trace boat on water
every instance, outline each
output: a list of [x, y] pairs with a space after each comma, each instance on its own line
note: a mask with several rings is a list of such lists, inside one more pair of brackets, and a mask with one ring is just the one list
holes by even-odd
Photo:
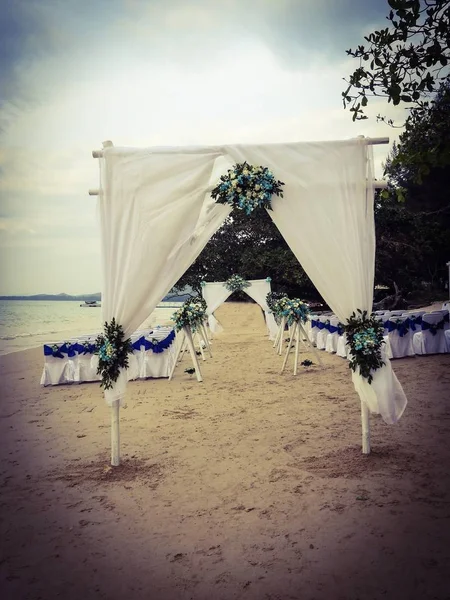
[[101, 307], [101, 303], [97, 301], [86, 301], [82, 304], [80, 304], [80, 307], [91, 308]]

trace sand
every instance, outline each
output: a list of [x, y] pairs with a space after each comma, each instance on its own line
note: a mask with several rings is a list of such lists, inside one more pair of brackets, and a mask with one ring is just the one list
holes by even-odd
[[43, 388], [39, 386], [43, 360], [40, 349], [0, 357], [1, 387], [0, 423], [1, 447], [1, 546], [0, 583], [2, 600], [102, 599], [245, 600], [324, 599], [328, 600], [443, 599], [450, 598], [450, 355], [407, 358], [392, 362], [410, 402], [400, 423], [391, 427], [372, 417], [372, 455], [363, 457], [360, 450], [360, 410], [346, 361], [322, 351], [323, 371], [315, 365], [293, 377], [292, 369], [280, 376], [282, 357], [277, 357], [266, 337], [258, 306], [226, 303], [217, 313], [226, 330], [213, 344], [214, 357], [202, 364], [204, 383], [184, 373], [188, 358], [176, 372], [175, 379], [132, 382], [128, 388], [128, 407], [121, 411], [122, 467], [109, 468], [109, 413], [97, 383]]

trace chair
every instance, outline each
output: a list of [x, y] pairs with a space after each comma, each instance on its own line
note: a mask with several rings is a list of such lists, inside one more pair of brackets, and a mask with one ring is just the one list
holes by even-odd
[[68, 374], [68, 342], [50, 342], [44, 345], [44, 366], [40, 384], [44, 386], [52, 385], [56, 385], [69, 382], [70, 378], [70, 374]]
[[334, 316], [330, 318], [329, 330], [328, 328], [329, 333], [326, 338], [325, 349], [328, 352], [332, 353], [336, 353], [341, 330], [341, 325], [337, 317]]
[[143, 338], [143, 360], [140, 371], [140, 378], [158, 378], [169, 377], [170, 369], [173, 364], [175, 353], [175, 329], [168, 327], [157, 327]]
[[133, 347], [133, 352], [129, 354], [128, 359], [129, 365], [127, 371], [127, 380], [130, 381], [135, 380], [139, 378], [142, 366], [143, 358], [144, 337], [147, 332], [137, 331], [130, 336], [130, 340]]
[[407, 356], [414, 356], [415, 352], [414, 353], [412, 330], [411, 332], [409, 317], [405, 316], [397, 316], [392, 314], [388, 322], [388, 331], [387, 335], [391, 349], [393, 358], [399, 358]]
[[100, 381], [101, 376], [97, 374], [98, 362], [98, 355], [95, 354], [96, 350], [95, 340], [97, 336], [94, 334], [88, 334], [84, 335], [78, 336], [78, 348], [75, 381], [79, 383], [86, 382]]
[[329, 316], [320, 315], [317, 320], [319, 330], [317, 334], [316, 341], [316, 347], [321, 350], [325, 350], [326, 344], [326, 339], [329, 332], [328, 326], [330, 318]]
[[310, 341], [311, 343], [316, 344], [317, 339], [317, 335], [320, 330], [318, 326], [318, 319], [319, 319], [318, 315], [310, 315], [309, 319], [308, 317], [308, 322], [310, 323], [310, 327], [308, 332]]
[[433, 313], [427, 313], [423, 315], [422, 320], [421, 331], [415, 333], [413, 337], [414, 352], [419, 355], [445, 353], [450, 352], [450, 348], [448, 344], [447, 336], [444, 327], [445, 322], [441, 312], [437, 312]]
[[446, 330], [450, 329], [449, 315], [449, 311], [446, 309], [442, 309], [440, 310], [432, 311], [431, 314], [439, 313], [440, 314], [444, 321], [444, 330]]

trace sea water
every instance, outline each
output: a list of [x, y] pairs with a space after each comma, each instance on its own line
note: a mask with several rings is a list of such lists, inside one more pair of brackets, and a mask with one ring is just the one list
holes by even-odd
[[[0, 355], [30, 348], [39, 347], [46, 343], [53, 343], [62, 342], [78, 335], [99, 333], [102, 329], [102, 308], [87, 308], [80, 306], [81, 301], [39, 301], [17, 300], [0, 300]], [[181, 303], [172, 302], [159, 305], [151, 316], [144, 323], [142, 327], [166, 323], [170, 312], [174, 312]]]

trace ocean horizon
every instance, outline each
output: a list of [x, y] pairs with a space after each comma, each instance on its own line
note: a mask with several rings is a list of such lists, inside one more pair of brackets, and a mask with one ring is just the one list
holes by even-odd
[[[102, 328], [102, 308], [82, 308], [80, 300], [68, 301], [55, 300], [51, 301], [41, 300], [0, 300], [0, 356], [23, 350], [40, 347], [47, 343], [53, 343], [62, 342], [77, 335], [101, 333]], [[141, 326], [153, 326], [158, 319], [158, 315], [161, 315], [161, 320], [167, 320], [171, 306], [175, 312], [177, 306], [182, 304], [178, 301], [167, 300], [160, 303], [153, 313]]]

